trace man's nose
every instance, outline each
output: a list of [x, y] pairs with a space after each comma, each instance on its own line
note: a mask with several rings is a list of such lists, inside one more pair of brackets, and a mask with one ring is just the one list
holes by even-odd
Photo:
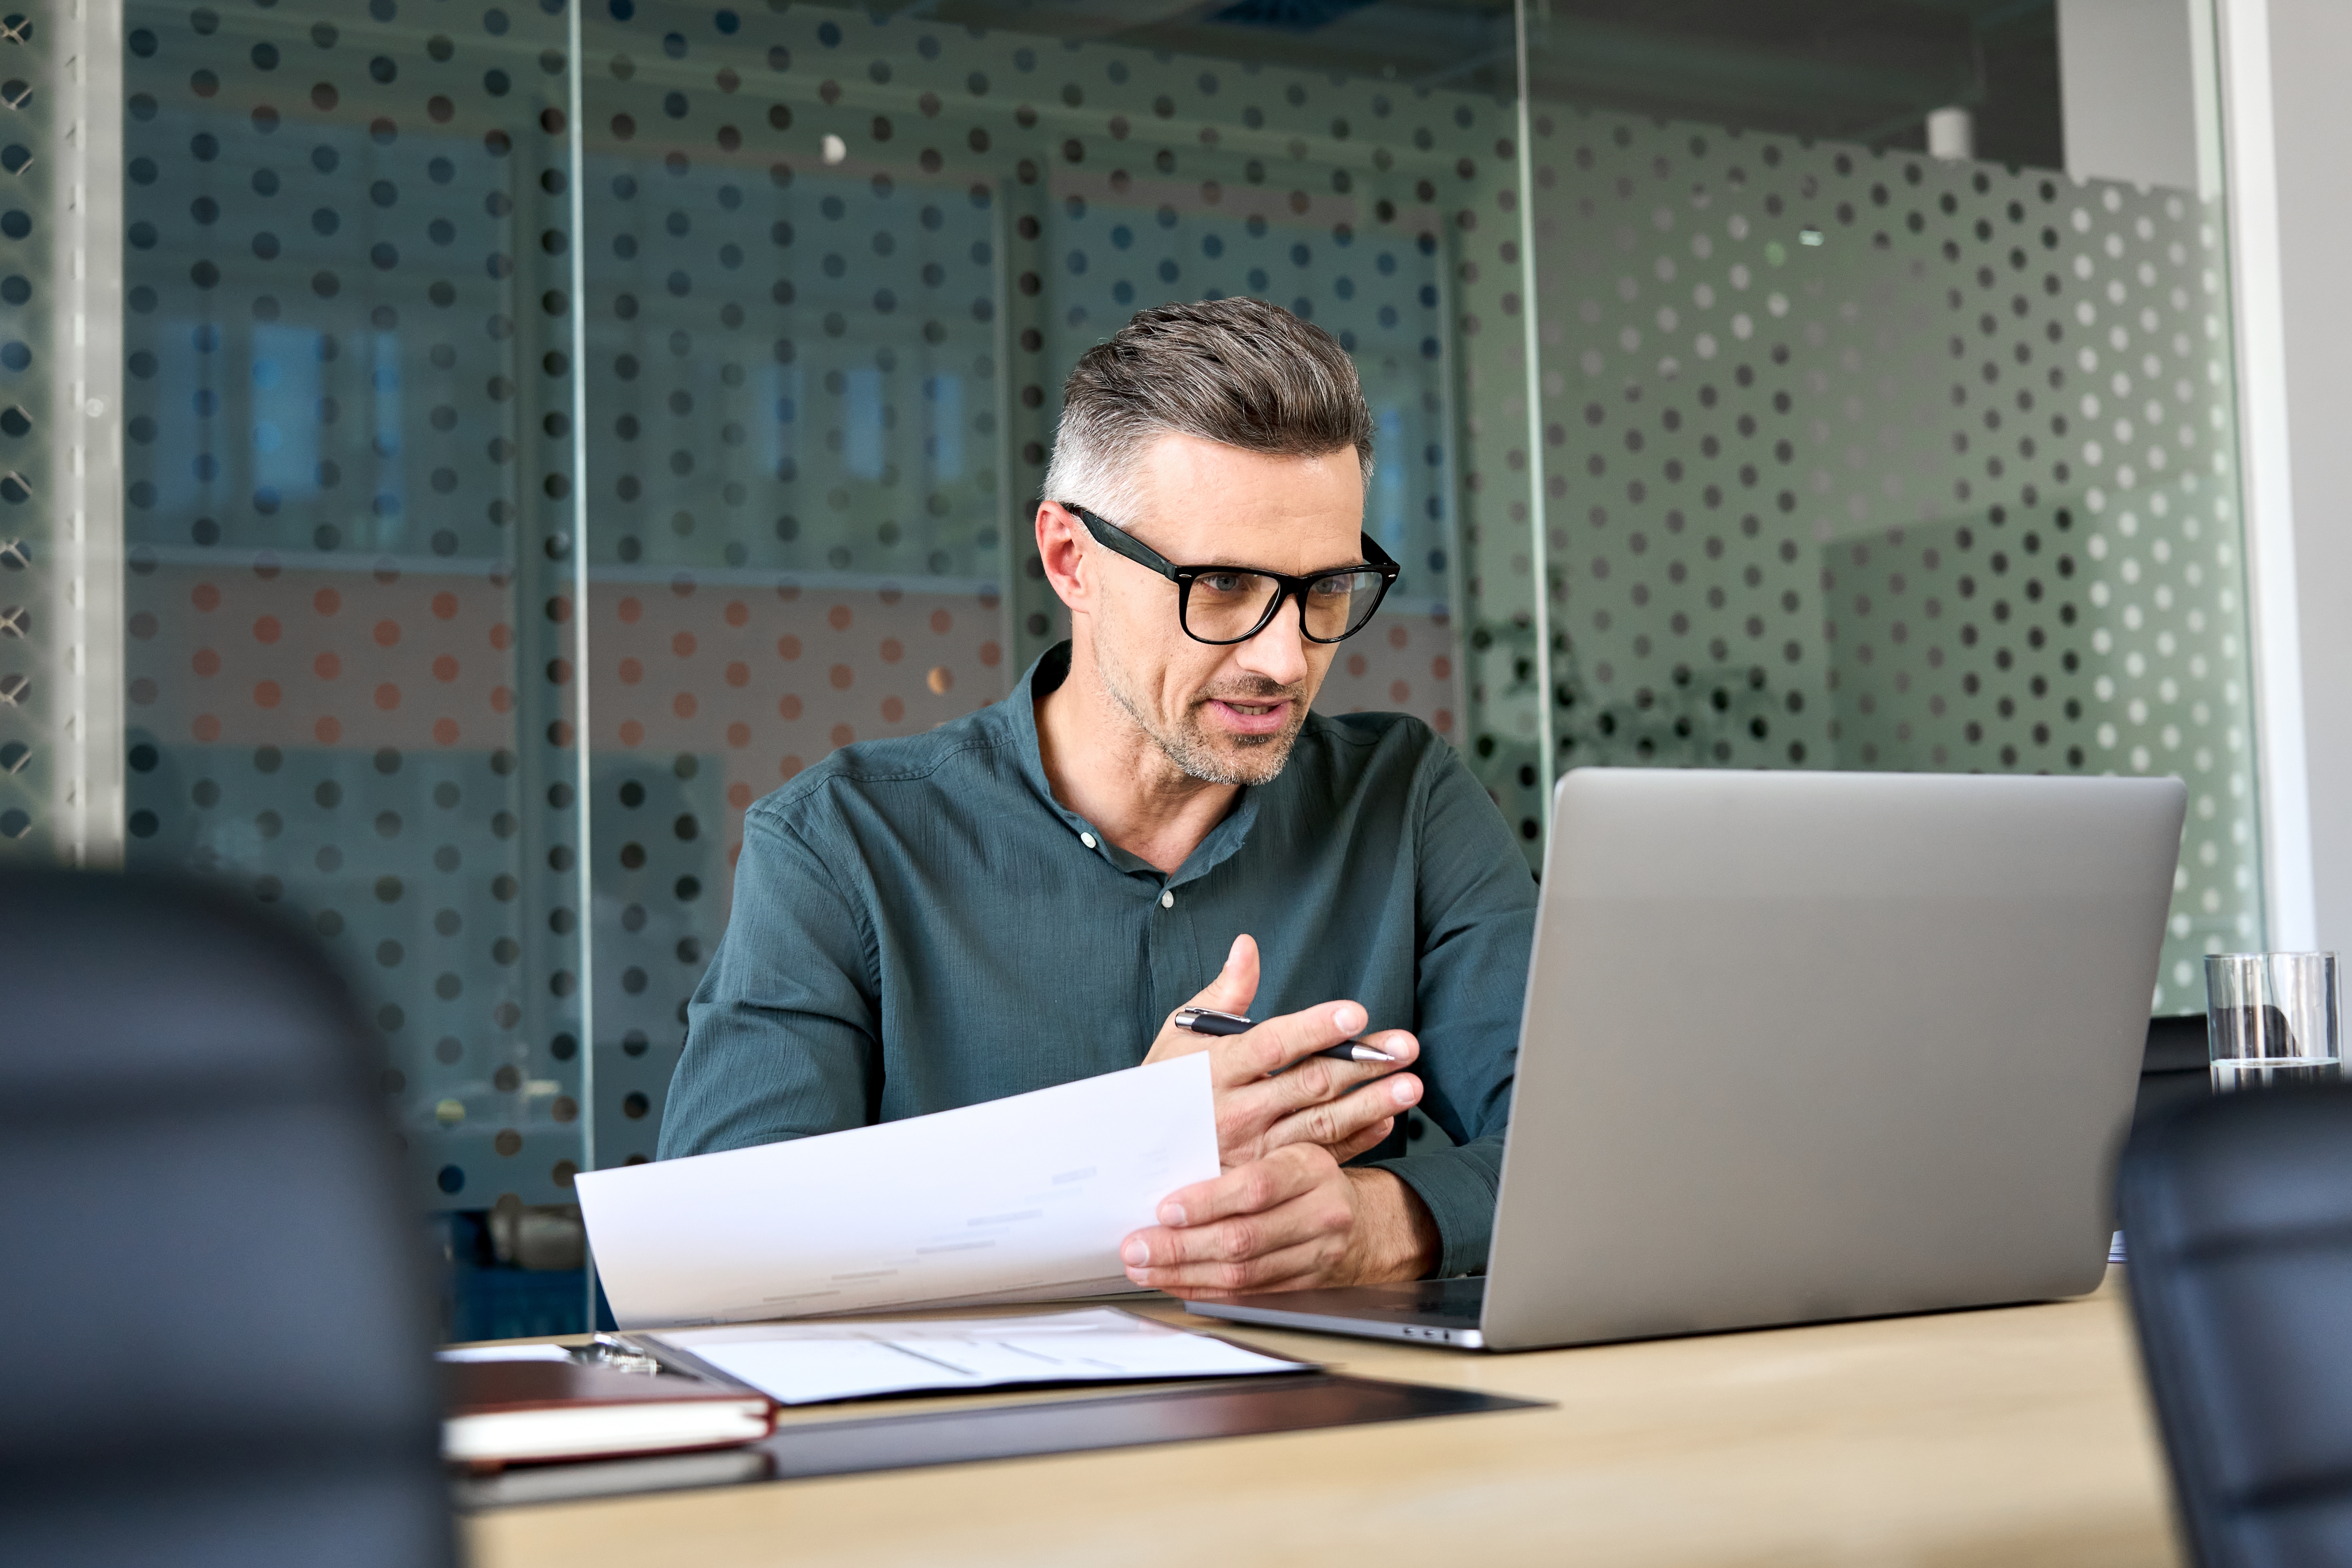
[[1308, 669], [1307, 647], [1295, 599], [1286, 598], [1270, 622], [1257, 635], [1235, 649], [1241, 667], [1281, 686], [1291, 687], [1302, 683]]

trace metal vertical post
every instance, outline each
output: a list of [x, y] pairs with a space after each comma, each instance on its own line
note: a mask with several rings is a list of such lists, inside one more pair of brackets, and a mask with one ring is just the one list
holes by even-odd
[[[588, 447], [588, 386], [584, 142], [583, 26], [580, 3], [568, 5], [568, 88], [567, 145], [571, 166], [569, 190], [572, 392], [573, 679], [576, 806], [579, 839], [576, 929], [579, 943], [582, 1132], [581, 1170], [596, 1170], [596, 1054], [592, 782]], [[588, 1329], [595, 1328], [596, 1272], [592, 1253], [585, 1258], [585, 1317]]]
[[990, 210], [992, 256], [993, 342], [997, 512], [1000, 533], [999, 559], [1001, 646], [1008, 695], [1025, 665], [1020, 655], [1020, 580], [1025, 557], [1024, 527], [1034, 529], [1034, 518], [1017, 517], [1013, 474], [1015, 458], [1011, 415], [1014, 403], [1011, 362], [1013, 348], [1008, 256], [1011, 233], [1006, 213], [1006, 187], [1001, 180], [995, 184]]
[[60, 858], [81, 867], [117, 867], [125, 847], [122, 651], [123, 643], [121, 36], [121, 0], [65, 0], [51, 16], [60, 36], [52, 89], [59, 210], [53, 265], [55, 392], [50, 416], [56, 670], [55, 847]]
[[1538, 770], [1541, 826], [1548, 845], [1552, 816], [1552, 784], [1557, 768], [1552, 681], [1547, 500], [1543, 465], [1542, 390], [1533, 212], [1534, 185], [1527, 12], [1528, 0], [1514, 0], [1515, 47], [1517, 95], [1517, 153], [1523, 336], [1530, 539], [1529, 559], [1535, 595], [1533, 622], [1538, 710], [1537, 731], [1543, 761]]

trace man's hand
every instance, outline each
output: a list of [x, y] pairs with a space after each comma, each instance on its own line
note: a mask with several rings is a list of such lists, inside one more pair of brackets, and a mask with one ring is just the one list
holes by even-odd
[[1218, 1178], [1172, 1193], [1159, 1209], [1160, 1226], [1132, 1233], [1121, 1247], [1129, 1279], [1187, 1300], [1223, 1300], [1234, 1294], [1417, 1279], [1435, 1266], [1441, 1244], [1433, 1223], [1419, 1198], [1389, 1171], [1341, 1169], [1328, 1151], [1314, 1143], [1293, 1142]]
[[[1328, 1152], [1335, 1165], [1374, 1147], [1391, 1132], [1395, 1116], [1419, 1102], [1423, 1088], [1418, 1077], [1399, 1068], [1417, 1058], [1418, 1042], [1409, 1031], [1392, 1030], [1361, 1037], [1368, 1016], [1357, 1003], [1341, 1001], [1264, 1021], [1242, 1035], [1217, 1038], [1177, 1029], [1171, 1016], [1147, 1057], [1147, 1063], [1204, 1051], [1210, 1056], [1222, 1164], [1230, 1172], [1291, 1144], [1312, 1143]], [[1187, 1005], [1245, 1016], [1257, 990], [1259, 968], [1255, 942], [1244, 934], [1234, 941], [1223, 971]], [[1396, 1063], [1350, 1063], [1313, 1056], [1317, 1051], [1358, 1037], [1389, 1054]]]
[[[1361, 1037], [1368, 1016], [1360, 1005], [1342, 1001], [1263, 1021], [1242, 1035], [1215, 1038], [1164, 1026], [1146, 1061], [1205, 1051], [1210, 1057], [1223, 1176], [1171, 1194], [1159, 1209], [1160, 1225], [1136, 1232], [1122, 1244], [1130, 1279], [1191, 1300], [1220, 1299], [1237, 1293], [1415, 1279], [1435, 1267], [1441, 1247], [1434, 1224], [1418, 1195], [1388, 1171], [1341, 1169], [1343, 1162], [1378, 1144], [1422, 1095], [1420, 1079], [1397, 1066], [1417, 1058], [1418, 1040], [1402, 1029]], [[1237, 937], [1221, 973], [1188, 1005], [1246, 1016], [1259, 982], [1258, 953], [1252, 937]], [[1352, 1063], [1317, 1057], [1314, 1052], [1357, 1037], [1391, 1055], [1396, 1063]]]

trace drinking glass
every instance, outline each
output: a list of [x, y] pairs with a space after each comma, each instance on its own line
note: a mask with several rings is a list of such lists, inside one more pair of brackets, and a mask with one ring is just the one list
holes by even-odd
[[2213, 953], [2205, 960], [2209, 1002], [2209, 1047], [2212, 1087], [2217, 1092], [2253, 1087], [2334, 1081], [2341, 1077], [2338, 955], [2334, 952]]

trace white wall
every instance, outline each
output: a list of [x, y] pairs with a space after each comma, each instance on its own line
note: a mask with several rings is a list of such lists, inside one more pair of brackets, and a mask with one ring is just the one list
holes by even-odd
[[2223, 112], [2233, 231], [2258, 667], [2270, 688], [2271, 733], [2265, 740], [2265, 804], [2271, 813], [2272, 944], [2352, 950], [2352, 293], [2344, 262], [2352, 253], [2352, 101], [2342, 79], [2352, 59], [2352, 6], [2340, 0], [2221, 0]]
[[2200, 178], [2198, 76], [2193, 15], [2201, 8], [2191, 0], [2058, 0], [2058, 32], [2066, 171], [2081, 179], [2102, 178], [2207, 192], [2211, 181]]

